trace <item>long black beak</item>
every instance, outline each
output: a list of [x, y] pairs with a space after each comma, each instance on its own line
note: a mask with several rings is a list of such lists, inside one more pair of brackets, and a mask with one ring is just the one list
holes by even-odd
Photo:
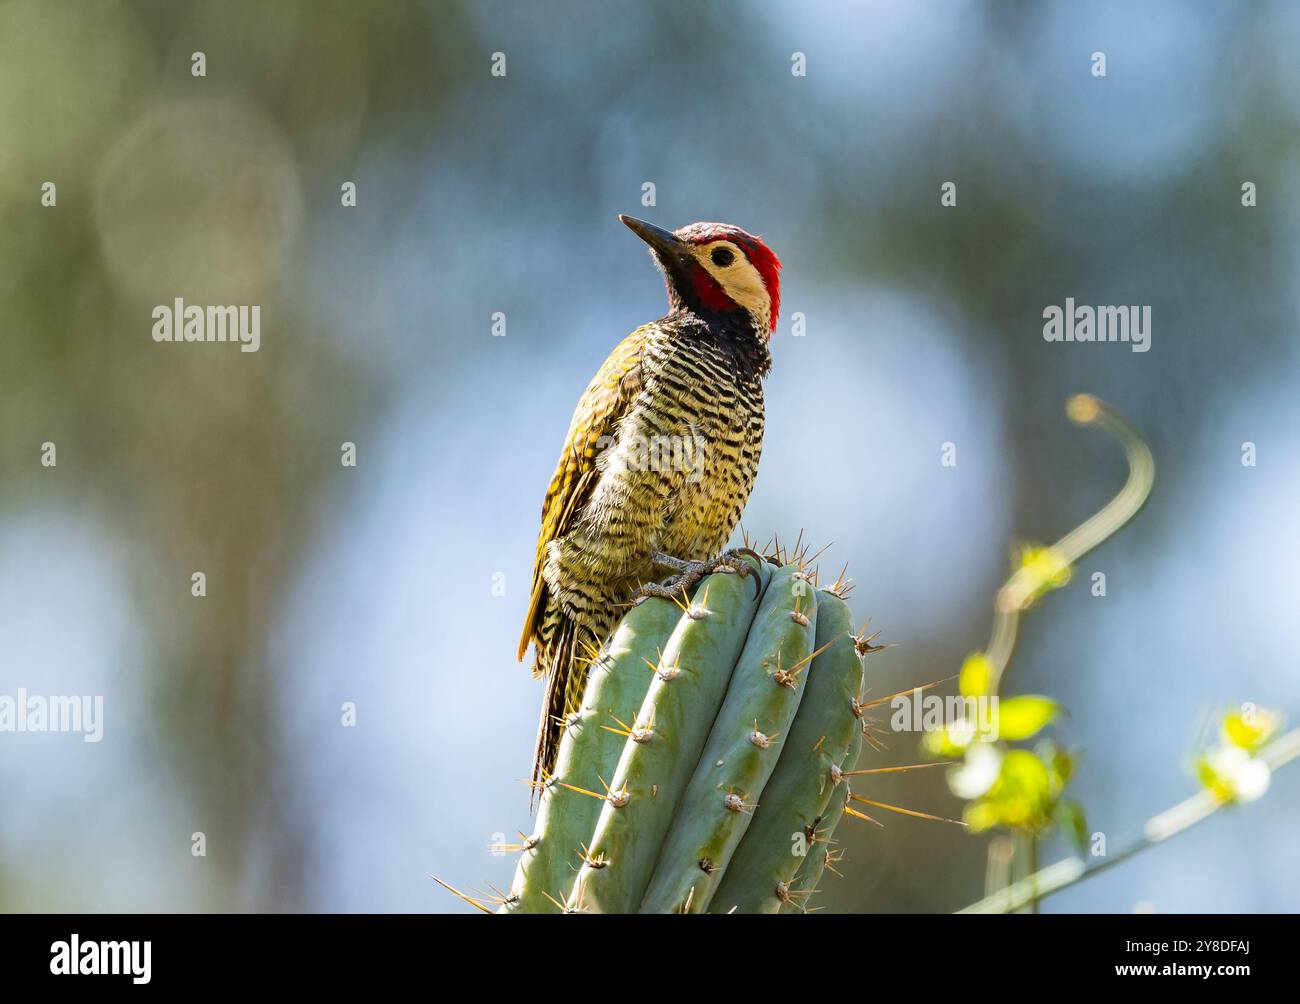
[[666, 261], [674, 261], [683, 254], [683, 243], [671, 232], [647, 222], [628, 216], [620, 214], [618, 218]]

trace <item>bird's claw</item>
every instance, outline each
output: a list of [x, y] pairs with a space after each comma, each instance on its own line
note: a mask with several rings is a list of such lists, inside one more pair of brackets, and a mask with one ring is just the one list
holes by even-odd
[[730, 569], [745, 577], [751, 577], [755, 586], [755, 599], [761, 594], [762, 587], [760, 578], [742, 557], [751, 556], [762, 566], [763, 557], [750, 548], [742, 547], [721, 552], [714, 558], [702, 561], [688, 561], [658, 552], [652, 552], [651, 559], [654, 564], [677, 569], [680, 574], [664, 582], [649, 582], [638, 588], [632, 596], [633, 601], [638, 601], [646, 597], [653, 596], [671, 599], [679, 593], [685, 593], [703, 577], [724, 568]]

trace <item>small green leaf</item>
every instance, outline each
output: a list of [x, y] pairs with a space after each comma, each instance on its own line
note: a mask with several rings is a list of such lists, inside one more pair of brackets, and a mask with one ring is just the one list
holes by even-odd
[[1016, 563], [1017, 567], [999, 594], [999, 601], [1003, 609], [1024, 610], [1044, 594], [1067, 584], [1071, 576], [1071, 567], [1063, 554], [1050, 547], [1022, 547]]
[[959, 673], [959, 691], [965, 697], [980, 697], [988, 694], [993, 674], [992, 664], [983, 652], [974, 652], [965, 659]]
[[1269, 788], [1271, 772], [1267, 763], [1239, 747], [1228, 745], [1220, 745], [1199, 756], [1196, 766], [1198, 777], [1203, 785], [1219, 800], [1225, 802], [1249, 802], [1258, 798]]
[[996, 806], [984, 800], [978, 800], [968, 804], [963, 812], [963, 820], [967, 825], [968, 831], [972, 833], [978, 833], [986, 831], [998, 825], [1002, 822]]
[[981, 802], [1000, 824], [1024, 831], [1040, 831], [1049, 823], [1050, 793], [1050, 778], [1045, 764], [1032, 752], [1025, 750], [1009, 750], [1003, 757], [998, 779]]
[[923, 752], [934, 759], [956, 759], [962, 757], [976, 737], [975, 727], [963, 718], [937, 729], [923, 733], [921, 744]]
[[1258, 709], [1251, 705], [1249, 711], [1233, 712], [1225, 716], [1222, 725], [1223, 738], [1229, 744], [1254, 753], [1278, 731], [1282, 724], [1282, 719], [1280, 715], [1268, 709]]
[[1047, 766], [1051, 781], [1051, 790], [1054, 796], [1059, 796], [1073, 776], [1076, 764], [1075, 756], [1050, 740], [1043, 740], [1036, 746], [1035, 751], [1039, 757]]
[[1008, 752], [1003, 759], [1001, 777], [1004, 784], [1013, 789], [1017, 796], [1029, 796], [1035, 798], [1045, 798], [1050, 786], [1050, 777], [1046, 766], [1038, 756], [1027, 750], [1016, 749]]
[[1197, 758], [1195, 766], [1197, 777], [1202, 786], [1211, 791], [1218, 800], [1226, 802], [1232, 799], [1232, 786], [1222, 778], [1207, 754], [1203, 754]]
[[1049, 698], [1035, 695], [1023, 695], [999, 701], [997, 715], [997, 738], [1012, 741], [1027, 739], [1035, 735], [1058, 715], [1061, 707]]
[[1088, 848], [1088, 836], [1086, 818], [1083, 808], [1077, 802], [1069, 801], [1061, 801], [1055, 811], [1056, 821], [1061, 827], [1070, 843], [1081, 853], [1086, 853]]

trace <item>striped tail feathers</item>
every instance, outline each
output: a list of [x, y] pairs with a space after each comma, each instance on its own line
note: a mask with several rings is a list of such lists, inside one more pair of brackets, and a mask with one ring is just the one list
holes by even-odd
[[536, 658], [533, 671], [534, 677], [544, 677], [546, 682], [535, 747], [533, 774], [534, 803], [542, 785], [554, 767], [566, 715], [577, 708], [581, 698], [580, 690], [570, 708], [570, 693], [574, 678], [582, 667], [576, 664], [574, 658], [577, 636], [577, 624], [559, 611], [552, 611], [543, 624], [536, 642]]
[[599, 658], [607, 638], [621, 619], [622, 609], [616, 606], [604, 611], [594, 619], [573, 617], [556, 604], [545, 611], [535, 644], [534, 677], [545, 677], [545, 691], [535, 747], [533, 785], [535, 795], [554, 770], [568, 718], [581, 709], [591, 665]]

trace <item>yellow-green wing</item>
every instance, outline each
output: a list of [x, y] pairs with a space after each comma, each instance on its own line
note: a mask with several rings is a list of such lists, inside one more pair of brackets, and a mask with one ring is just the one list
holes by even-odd
[[517, 657], [522, 660], [539, 627], [546, 605], [546, 584], [542, 574], [548, 544], [567, 533], [591, 496], [599, 475], [595, 464], [600, 452], [611, 443], [618, 423], [640, 392], [642, 353], [651, 328], [645, 326], [635, 330], [616, 347], [593, 378], [576, 406], [563, 448], [545, 498], [533, 573], [531, 596]]

